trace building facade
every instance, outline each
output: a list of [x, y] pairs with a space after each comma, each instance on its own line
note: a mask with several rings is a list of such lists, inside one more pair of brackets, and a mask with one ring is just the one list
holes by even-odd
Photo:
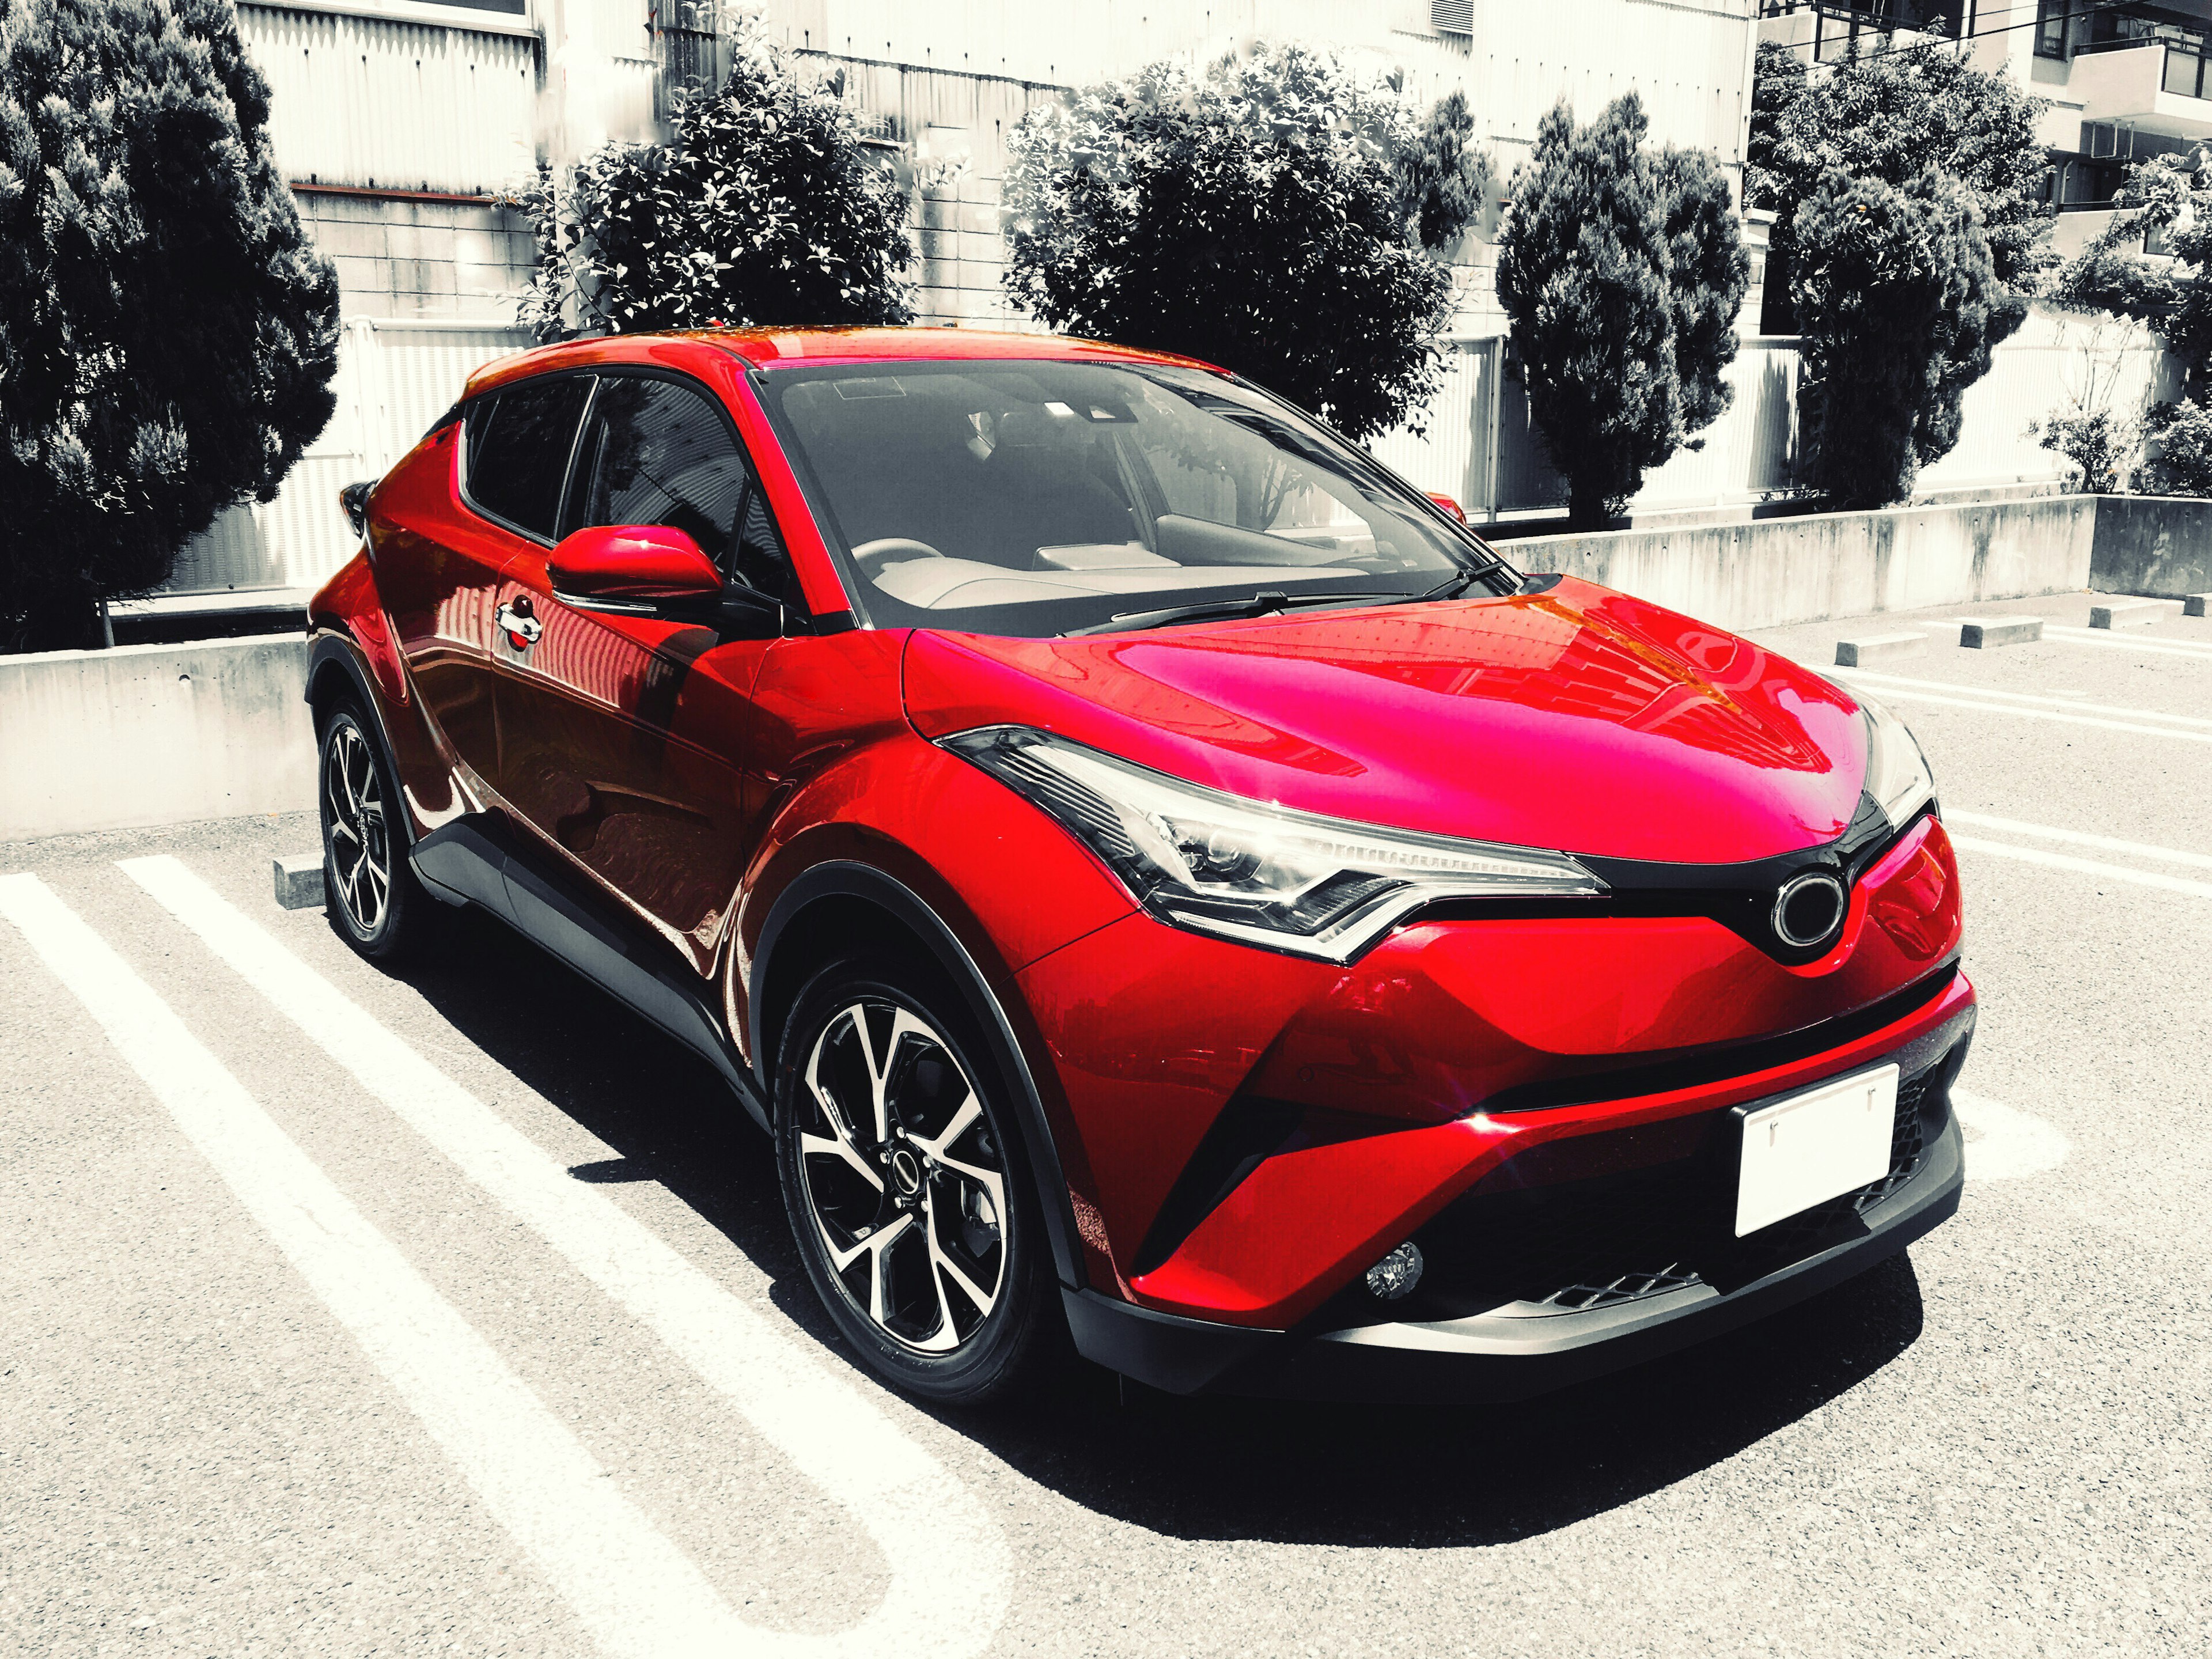
[[[720, 78], [737, 5], [719, 0], [240, 0], [240, 32], [271, 87], [275, 149], [313, 236], [337, 267], [345, 325], [336, 417], [273, 504], [233, 511], [185, 554], [173, 589], [218, 596], [312, 586], [349, 552], [331, 497], [340, 483], [388, 467], [478, 362], [527, 343], [514, 321], [534, 253], [526, 223], [500, 200], [543, 164], [566, 165], [609, 140], [662, 137], [672, 92]], [[1259, 38], [1296, 38], [1404, 75], [1407, 93], [1425, 103], [1457, 88], [1467, 95], [1504, 186], [1550, 106], [1564, 97], [1585, 118], [1632, 88], [1642, 96], [1658, 141], [1709, 147], [1739, 173], [1748, 130], [1756, 0], [1096, 0], [1084, 7], [1042, 7], [1012, 0], [769, 0], [754, 7], [781, 42], [835, 71], [876, 141], [915, 157], [965, 156], [959, 179], [915, 203], [921, 320], [945, 325], [1025, 326], [1004, 301], [1000, 202], [1006, 137], [1028, 110], [1078, 83], [1124, 74], [1164, 58], [1200, 62]], [[1473, 433], [1460, 410], [1504, 410], [1507, 368], [1491, 252], [1497, 203], [1457, 252], [1459, 304], [1447, 349], [1446, 417], [1395, 457], [1490, 511], [1553, 488], [1524, 420], [1504, 417], [1502, 441]]]
[[[1756, 48], [1762, 39], [1788, 43], [1814, 60], [1957, 40], [1985, 67], [2006, 67], [2044, 98], [2062, 250], [2094, 234], [2124, 161], [2212, 135], [2204, 61], [2212, 0], [2087, 7], [2066, 0], [1104, 0], [1060, 9], [1000, 0], [751, 0], [775, 39], [842, 81], [872, 142], [915, 159], [965, 158], [955, 182], [920, 194], [913, 221], [921, 320], [946, 326], [1029, 326], [1006, 304], [1000, 205], [1006, 137], [1027, 112], [1079, 83], [1123, 75], [1164, 58], [1201, 62], [1260, 38], [1297, 39], [1396, 73], [1419, 103], [1462, 91], [1492, 156], [1495, 194], [1483, 219], [1454, 252], [1458, 302], [1443, 349], [1443, 389], [1421, 421], [1374, 446], [1386, 461], [1489, 520], [1545, 514], [1565, 498], [1531, 424], [1495, 295], [1493, 248], [1501, 197], [1546, 112], [1563, 98], [1584, 118], [1626, 91], [1642, 97], [1656, 141], [1710, 149], [1739, 177], [1747, 143]], [[526, 224], [501, 199], [542, 166], [562, 167], [609, 140], [660, 137], [677, 89], [718, 83], [728, 64], [732, 0], [240, 0], [241, 33], [271, 85], [276, 151], [317, 241], [337, 264], [345, 325], [336, 417], [272, 504], [234, 510], [185, 553], [168, 603], [234, 602], [246, 589], [297, 596], [351, 552], [333, 497], [340, 484], [388, 468], [481, 362], [529, 343], [514, 320], [535, 252]], [[1741, 506], [1797, 487], [1796, 342], [1755, 336], [1756, 303], [1747, 308], [1732, 409], [1721, 422], [1647, 478], [1638, 514]], [[2027, 434], [2027, 422], [2063, 404], [2088, 360], [2071, 323], [2039, 317], [1968, 396], [1966, 440], [1923, 480], [1929, 491], [2056, 481], [2063, 469]], [[2096, 373], [2147, 398], [2159, 374], [2154, 345], [2132, 338]], [[1759, 294], [1764, 226], [1747, 223]]]

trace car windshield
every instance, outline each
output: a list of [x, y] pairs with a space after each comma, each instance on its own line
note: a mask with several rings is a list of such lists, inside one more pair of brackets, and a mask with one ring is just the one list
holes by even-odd
[[1158, 613], [1188, 605], [1308, 605], [1334, 594], [1356, 605], [1449, 590], [1462, 572], [1504, 568], [1485, 548], [1368, 458], [1281, 403], [1206, 371], [1164, 367], [1024, 362], [787, 368], [765, 372], [758, 380], [870, 622], [1033, 637], [1165, 621]]

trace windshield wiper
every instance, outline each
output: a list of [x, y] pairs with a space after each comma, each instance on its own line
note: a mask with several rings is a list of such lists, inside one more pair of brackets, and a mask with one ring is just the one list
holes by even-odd
[[1408, 602], [1423, 602], [1457, 596], [1479, 578], [1489, 574], [1502, 564], [1502, 560], [1495, 560], [1491, 566], [1463, 568], [1434, 586], [1417, 595], [1409, 596]]
[[1411, 602], [1423, 596], [1400, 592], [1359, 592], [1289, 595], [1279, 591], [1263, 591], [1243, 599], [1206, 602], [1116, 616], [1104, 623], [1066, 630], [1060, 637], [1142, 630], [1184, 622], [1254, 617], [1278, 613], [1295, 607], [1344, 604]]

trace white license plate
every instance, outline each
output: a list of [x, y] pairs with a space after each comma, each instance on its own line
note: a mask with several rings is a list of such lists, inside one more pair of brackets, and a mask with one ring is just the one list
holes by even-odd
[[1889, 1167], [1900, 1069], [1891, 1065], [1806, 1092], [1748, 1115], [1745, 1118], [1735, 1234], [1740, 1237], [1883, 1177]]

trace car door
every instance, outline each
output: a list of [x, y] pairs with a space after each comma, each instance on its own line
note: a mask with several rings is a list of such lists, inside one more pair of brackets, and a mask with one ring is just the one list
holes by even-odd
[[[762, 788], [745, 764], [753, 745], [749, 696], [775, 626], [744, 629], [583, 609], [562, 600], [548, 580], [548, 549], [532, 546], [511, 562], [501, 586], [503, 604], [529, 610], [541, 626], [534, 644], [511, 654], [501, 680], [501, 793], [532, 829], [602, 881], [706, 969], [743, 866]], [[686, 530], [732, 582], [781, 596], [789, 580], [783, 549], [732, 421], [710, 392], [680, 376], [611, 370], [601, 374], [584, 422], [559, 527], [564, 534], [591, 526], [662, 525]]]
[[556, 375], [520, 382], [475, 400], [463, 414], [452, 476], [460, 498], [418, 520], [404, 537], [380, 549], [376, 578], [416, 693], [436, 732], [477, 782], [496, 784], [499, 743], [494, 680], [503, 643], [497, 619], [501, 577], [517, 552], [554, 529], [565, 474], [591, 384], [589, 376]]

